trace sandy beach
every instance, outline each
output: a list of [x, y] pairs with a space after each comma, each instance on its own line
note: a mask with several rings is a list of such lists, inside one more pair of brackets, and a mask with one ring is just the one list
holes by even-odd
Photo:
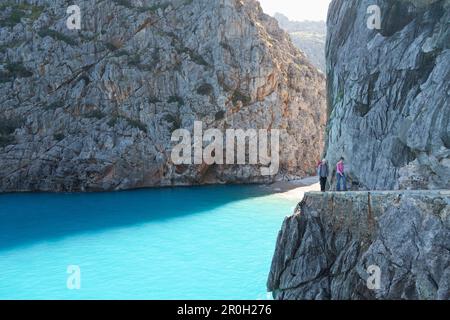
[[320, 185], [318, 177], [308, 177], [303, 179], [285, 182], [277, 182], [270, 185], [264, 187], [270, 188], [274, 193], [274, 195], [282, 198], [289, 199], [294, 199], [300, 202], [306, 192], [315, 191], [320, 191]]

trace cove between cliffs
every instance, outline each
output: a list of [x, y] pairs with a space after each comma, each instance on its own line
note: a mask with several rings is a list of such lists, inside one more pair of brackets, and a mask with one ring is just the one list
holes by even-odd
[[[276, 192], [273, 187], [244, 185], [212, 186], [150, 189], [110, 193], [44, 193], [0, 194], [0, 298], [7, 299], [267, 299], [265, 284], [278, 228], [284, 217], [295, 209], [298, 199], [283, 199], [284, 186], [276, 185]], [[66, 285], [68, 266], [78, 266], [81, 272], [81, 289], [69, 290]]]

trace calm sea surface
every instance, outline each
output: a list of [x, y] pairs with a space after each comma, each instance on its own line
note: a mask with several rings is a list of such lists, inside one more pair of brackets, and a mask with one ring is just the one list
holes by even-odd
[[[297, 201], [263, 193], [266, 188], [258, 186], [213, 186], [205, 187], [154, 189], [112, 193], [78, 194], [12, 194], [0, 195], [0, 299], [266, 299], [266, 283], [277, 235], [284, 217], [292, 213]], [[71, 285], [75, 275], [67, 272], [68, 266], [78, 266], [80, 271], [80, 290], [69, 290], [67, 286], [68, 278]]]

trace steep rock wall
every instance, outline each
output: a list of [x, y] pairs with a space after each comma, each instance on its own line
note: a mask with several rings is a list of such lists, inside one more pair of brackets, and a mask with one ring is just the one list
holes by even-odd
[[[376, 192], [318, 193], [307, 194], [294, 215], [285, 219], [278, 238], [268, 282], [268, 290], [273, 292], [275, 299], [450, 299], [450, 191], [374, 191]], [[367, 285], [369, 266], [378, 266], [380, 270], [380, 289], [371, 290]]]
[[[159, 1], [145, 0], [77, 1], [82, 13], [82, 27], [80, 31], [66, 29], [66, 9], [73, 2], [46, 0], [2, 2], [0, 13], [0, 191], [77, 191], [116, 190], [141, 187], [237, 182], [265, 182], [313, 173], [322, 148], [326, 115], [324, 78], [291, 43], [286, 33], [279, 29], [276, 21], [263, 13], [258, 2], [251, 0], [192, 0]], [[174, 166], [170, 158], [172, 132], [180, 127], [192, 130], [195, 120], [203, 121], [204, 129], [282, 129], [281, 139], [280, 170], [277, 176], [262, 177], [258, 166], [192, 165]]]
[[[431, 189], [450, 188], [450, 15], [450, 0], [424, 1], [400, 0], [334, 0], [329, 7], [328, 25], [327, 54], [328, 107], [329, 121], [327, 126], [326, 157], [333, 166], [342, 155], [346, 160], [351, 187], [355, 190], [418, 189]], [[366, 26], [369, 15], [366, 11], [370, 5], [378, 5], [381, 10], [381, 30], [371, 30]]]

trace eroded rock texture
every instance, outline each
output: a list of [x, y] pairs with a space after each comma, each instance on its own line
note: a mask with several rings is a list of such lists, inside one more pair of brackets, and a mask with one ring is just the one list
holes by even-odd
[[[278, 237], [276, 249], [268, 282], [268, 289], [273, 292], [275, 299], [450, 299], [450, 191], [399, 191], [379, 192], [317, 193], [308, 193], [294, 215], [285, 219]], [[368, 267], [375, 265], [381, 269], [380, 288], [371, 291], [367, 285]]]
[[[66, 29], [66, 10], [72, 1], [30, 0], [2, 2], [0, 13], [0, 191], [44, 190], [48, 191], [115, 190], [148, 186], [235, 182], [264, 182], [312, 173], [322, 148], [326, 114], [324, 78], [291, 43], [274, 19], [264, 14], [255, 0], [188, 0], [162, 1], [140, 0], [77, 1], [82, 13], [82, 30], [76, 31]], [[192, 130], [194, 120], [203, 121], [205, 128], [282, 129], [280, 171], [276, 177], [262, 177], [257, 166], [190, 165], [174, 166], [170, 160], [171, 134], [177, 127]]]
[[[407, 0], [334, 0], [329, 8], [327, 46], [328, 108], [329, 117], [326, 156], [333, 166], [341, 156], [345, 156], [353, 189], [429, 189], [450, 188], [450, 27], [450, 0], [417, 1]], [[369, 16], [367, 8], [375, 4], [381, 8], [381, 30], [371, 30], [366, 27]]]
[[305, 53], [307, 57], [319, 70], [324, 72], [326, 70], [325, 53], [325, 46], [327, 30], [325, 21], [293, 21], [284, 15], [277, 12], [274, 17], [278, 22], [281, 28], [288, 32], [295, 46], [297, 47]]

